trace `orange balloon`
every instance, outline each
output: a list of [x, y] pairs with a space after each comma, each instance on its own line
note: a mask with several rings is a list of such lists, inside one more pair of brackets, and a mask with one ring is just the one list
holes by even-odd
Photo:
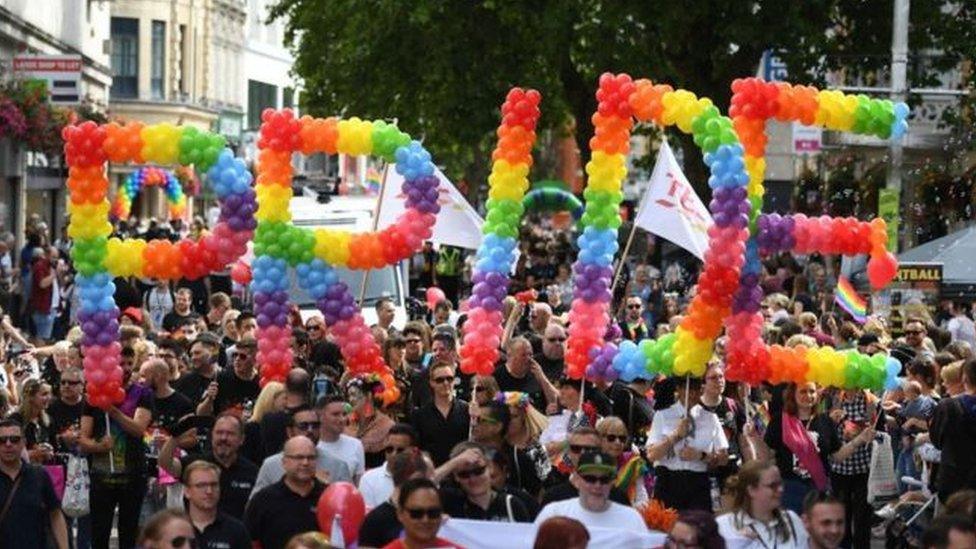
[[650, 80], [644, 79], [640, 79], [635, 82], [635, 92], [628, 98], [635, 117], [642, 121], [653, 121], [659, 124], [662, 124], [661, 116], [663, 112], [663, 105], [661, 100], [665, 93], [672, 92], [674, 88], [665, 84], [654, 85]]
[[105, 126], [107, 136], [103, 148], [110, 162], [123, 163], [144, 163], [141, 154], [143, 143], [141, 132], [145, 125], [139, 122], [130, 122], [123, 125], [113, 121]]

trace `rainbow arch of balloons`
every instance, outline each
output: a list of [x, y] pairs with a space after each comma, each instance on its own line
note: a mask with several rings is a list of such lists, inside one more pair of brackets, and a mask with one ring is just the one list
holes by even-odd
[[[724, 328], [729, 336], [728, 377], [752, 383], [813, 380], [828, 386], [877, 388], [891, 383], [901, 365], [889, 357], [823, 348], [766, 346], [761, 337], [759, 260], [762, 255], [784, 251], [870, 255], [868, 274], [874, 288], [886, 285], [896, 273], [895, 258], [888, 252], [884, 221], [760, 214], [763, 194], [765, 124], [768, 119], [790, 120], [885, 138], [899, 138], [906, 130], [907, 105], [751, 78], [734, 82], [731, 118], [722, 115], [710, 100], [670, 86], [608, 73], [600, 78], [580, 227], [565, 369], [569, 377], [599, 380], [667, 375], [703, 375], [717, 337]], [[262, 383], [283, 379], [293, 364], [287, 313], [291, 270], [325, 316], [351, 374], [375, 374], [383, 382], [382, 399], [393, 403], [399, 396], [394, 379], [336, 266], [352, 269], [380, 268], [410, 257], [429, 238], [438, 212], [438, 184], [429, 152], [393, 124], [358, 119], [295, 117], [291, 110], [263, 112], [255, 185], [243, 161], [234, 157], [221, 136], [188, 127], [88, 122], [63, 129], [68, 170], [70, 226], [81, 301], [80, 313], [90, 403], [103, 408], [123, 400], [113, 276], [195, 279], [221, 269], [242, 256], [253, 239], [255, 256], [252, 266]], [[611, 281], [630, 134], [635, 122], [651, 122], [692, 134], [711, 173], [713, 227], [697, 292], [677, 332], [658, 339], [617, 345], [603, 341], [610, 319]], [[490, 375], [499, 356], [505, 299], [526, 197], [541, 96], [537, 91], [514, 88], [507, 94], [493, 154], [483, 244], [477, 252], [470, 309], [460, 353], [463, 372]], [[292, 155], [318, 153], [379, 156], [405, 177], [406, 211], [387, 229], [365, 233], [296, 227], [291, 223]], [[169, 242], [111, 238], [105, 164], [109, 162], [192, 165], [206, 172], [222, 209], [217, 227], [198, 241]], [[140, 188], [136, 184], [124, 186], [129, 200]]]
[[144, 186], [159, 186], [163, 188], [169, 207], [170, 219], [179, 219], [185, 214], [186, 199], [179, 181], [172, 171], [153, 166], [144, 166], [131, 173], [119, 188], [112, 206], [111, 214], [114, 219], [125, 219], [129, 217], [132, 203]]

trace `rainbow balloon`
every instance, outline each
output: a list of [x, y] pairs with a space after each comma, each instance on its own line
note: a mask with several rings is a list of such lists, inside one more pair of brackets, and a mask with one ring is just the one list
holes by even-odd
[[[146, 126], [139, 123], [97, 125], [93, 122], [66, 126], [62, 131], [69, 174], [68, 181], [70, 222], [67, 234], [75, 240], [72, 256], [78, 274], [76, 281], [80, 298], [79, 322], [84, 335], [82, 341], [88, 400], [95, 407], [106, 408], [124, 399], [120, 361], [118, 309], [115, 303], [113, 276], [134, 276], [172, 280], [182, 278], [194, 279], [222, 269], [243, 254], [254, 230], [255, 195], [251, 187], [251, 176], [243, 162], [226, 149], [223, 137], [193, 128], [161, 124]], [[175, 244], [167, 240], [153, 240], [109, 238], [113, 229], [109, 221], [108, 182], [105, 173], [106, 161], [117, 163], [145, 163], [193, 165], [208, 172], [208, 179], [218, 197], [221, 207], [220, 221], [211, 233], [198, 241], [185, 240]]]
[[116, 219], [125, 219], [129, 217], [132, 203], [144, 186], [159, 186], [163, 187], [169, 206], [170, 219], [177, 219], [182, 218], [185, 212], [186, 200], [182, 187], [173, 173], [158, 167], [147, 166], [138, 169], [130, 174], [123, 185], [119, 187], [112, 208], [112, 217]]

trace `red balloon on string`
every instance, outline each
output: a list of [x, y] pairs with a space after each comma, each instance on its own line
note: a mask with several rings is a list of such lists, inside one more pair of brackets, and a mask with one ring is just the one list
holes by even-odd
[[232, 279], [239, 284], [244, 285], [249, 284], [252, 278], [252, 274], [250, 266], [243, 262], [239, 261], [232, 266], [231, 273]]
[[436, 287], [431, 287], [426, 289], [426, 302], [429, 309], [433, 310], [439, 301], [446, 300], [446, 296], [444, 292], [440, 288]]
[[354, 543], [358, 540], [359, 531], [365, 515], [365, 504], [361, 494], [354, 485], [348, 482], [336, 482], [329, 485], [319, 498], [316, 510], [317, 520], [320, 530], [331, 538], [334, 518], [338, 515], [340, 519], [340, 523], [344, 542], [347, 546]]

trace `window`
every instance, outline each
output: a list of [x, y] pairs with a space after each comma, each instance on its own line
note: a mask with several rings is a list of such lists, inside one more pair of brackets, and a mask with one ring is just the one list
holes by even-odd
[[166, 22], [153, 20], [152, 23], [151, 46], [151, 91], [153, 99], [161, 99], [165, 98], [164, 87], [166, 43]]
[[282, 108], [294, 108], [294, 89], [290, 87], [283, 88], [283, 93]]
[[180, 67], [179, 74], [178, 89], [181, 94], [186, 95], [189, 90], [189, 81], [188, 76], [190, 68], [190, 62], [189, 41], [187, 27], [184, 23], [179, 26], [179, 53], [180, 57], [179, 66]]
[[139, 23], [137, 19], [112, 17], [111, 22], [111, 41], [112, 45], [111, 64], [113, 79], [110, 94], [112, 98], [134, 98], [138, 96], [138, 63]]
[[248, 80], [248, 96], [247, 125], [248, 129], [257, 129], [261, 123], [261, 114], [267, 108], [276, 108], [277, 102], [277, 87], [273, 85], [253, 80]]

